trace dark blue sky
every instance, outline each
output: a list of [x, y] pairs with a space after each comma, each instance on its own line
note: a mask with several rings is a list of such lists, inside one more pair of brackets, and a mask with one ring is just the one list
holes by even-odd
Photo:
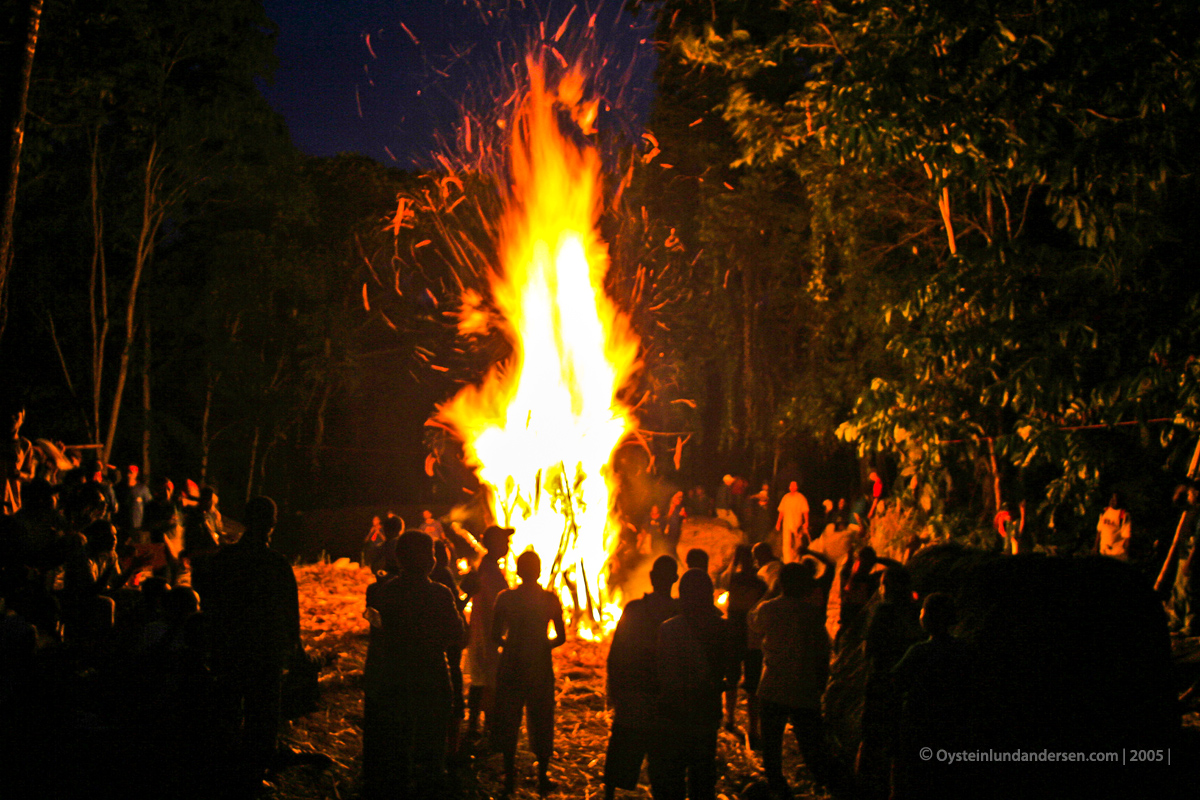
[[511, 68], [532, 42], [555, 45], [569, 60], [583, 46], [598, 74], [598, 88], [610, 103], [599, 125], [632, 132], [645, 120], [653, 99], [653, 23], [646, 13], [635, 19], [622, 10], [623, 0], [352, 0], [263, 0], [268, 14], [280, 28], [277, 49], [279, 65], [274, 82], [263, 89], [270, 104], [286, 117], [294, 142], [308, 154], [325, 156], [355, 151], [396, 167], [428, 166], [433, 152], [452, 150], [465, 109], [478, 116], [498, 106], [513, 86]]

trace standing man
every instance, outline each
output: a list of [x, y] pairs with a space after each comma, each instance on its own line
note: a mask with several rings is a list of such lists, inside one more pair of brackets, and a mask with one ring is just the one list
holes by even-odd
[[16, 399], [6, 399], [2, 408], [2, 416], [9, 426], [9, 434], [0, 445], [0, 479], [3, 483], [3, 494], [0, 498], [0, 513], [7, 515], [17, 514], [21, 506], [21, 485], [32, 480], [34, 476], [34, 463], [32, 443], [19, 434], [25, 418], [25, 408], [23, 403]]
[[483, 533], [483, 542], [486, 552], [477, 568], [463, 578], [461, 588], [470, 598], [471, 607], [469, 621], [467, 655], [467, 670], [470, 677], [470, 688], [468, 694], [469, 718], [467, 735], [472, 738], [478, 733], [481, 715], [485, 717], [489, 728], [493, 723], [494, 701], [498, 663], [496, 648], [492, 634], [494, 607], [498, 595], [509, 587], [499, 561], [507, 556], [513, 530], [492, 525]]
[[[522, 712], [525, 712], [528, 739], [537, 761], [539, 794], [547, 794], [552, 787], [548, 777], [548, 763], [552, 754], [555, 710], [555, 680], [551, 650], [565, 644], [566, 638], [562, 607], [557, 595], [539, 586], [541, 563], [536, 551], [528, 550], [517, 556], [516, 570], [521, 583], [517, 588], [501, 591], [496, 600], [491, 634], [494, 647], [502, 645], [497, 674], [495, 706], [497, 722], [492, 726], [494, 743], [503, 754], [505, 774], [505, 794], [511, 794], [515, 784], [515, 759]], [[550, 624], [554, 625], [555, 637], [549, 640], [547, 633]]]
[[426, 509], [423, 512], [423, 521], [420, 529], [434, 540], [446, 540], [446, 535], [442, 524], [432, 514], [430, 510]]
[[657, 639], [660, 625], [678, 613], [678, 602], [670, 596], [678, 575], [677, 562], [671, 556], [658, 556], [649, 575], [653, 591], [627, 604], [616, 627], [607, 659], [607, 687], [609, 704], [613, 709], [612, 727], [606, 755], [604, 777], [606, 800], [613, 800], [617, 788], [632, 791], [636, 790], [643, 760], [654, 745], [655, 708], [658, 690], [655, 668]]
[[210, 569], [198, 589], [202, 597], [210, 625], [213, 673], [218, 695], [225, 705], [231, 723], [241, 728], [240, 745], [235, 753], [246, 788], [260, 788], [265, 771], [274, 763], [280, 719], [281, 688], [284, 669], [300, 642], [298, 592], [294, 574], [288, 558], [270, 548], [270, 539], [277, 520], [276, 504], [268, 496], [254, 497], [246, 506], [246, 530], [240, 540], [213, 555]]
[[764, 767], [772, 791], [788, 797], [788, 786], [782, 770], [782, 740], [789, 721], [806, 764], [820, 781], [825, 775], [826, 764], [821, 745], [821, 699], [825, 689], [830, 659], [830, 644], [826, 626], [826, 603], [835, 570], [827, 560], [821, 580], [816, 579], [814, 565], [807, 560], [803, 563], [789, 563], [781, 569], [779, 579], [782, 594], [761, 604], [749, 614], [749, 630], [762, 641], [763, 671], [757, 692], [760, 700]]
[[152, 498], [151, 492], [144, 482], [139, 481], [139, 469], [137, 465], [129, 465], [124, 479], [115, 487], [117, 504], [117, 513], [114, 520], [118, 527], [129, 533], [142, 529], [145, 507]]
[[462, 649], [463, 626], [450, 589], [429, 579], [436, 561], [431, 538], [421, 531], [407, 531], [398, 537], [394, 551], [396, 574], [386, 575], [367, 589], [367, 616], [372, 624], [364, 673], [363, 778], [366, 798], [437, 797], [443, 789], [446, 750], [454, 703], [446, 650]]
[[775, 529], [782, 532], [782, 559], [784, 563], [792, 563], [799, 560], [799, 550], [808, 546], [809, 506], [806, 498], [798, 489], [798, 482], [792, 481], [789, 485], [789, 491], [780, 501]]
[[713, 583], [706, 572], [690, 568], [681, 578], [679, 584], [680, 614], [662, 624], [659, 631], [657, 657], [659, 733], [650, 760], [650, 778], [654, 800], [712, 800], [715, 794], [717, 733], [722, 717], [722, 702], [729, 655], [728, 624], [713, 603]]

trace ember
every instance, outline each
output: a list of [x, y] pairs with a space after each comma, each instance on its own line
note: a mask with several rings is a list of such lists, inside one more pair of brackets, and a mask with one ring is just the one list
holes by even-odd
[[[638, 340], [602, 288], [608, 265], [607, 247], [596, 230], [600, 206], [600, 158], [594, 146], [577, 144], [592, 130], [598, 102], [584, 102], [584, 74], [572, 67], [550, 86], [542, 63], [528, 59], [529, 87], [510, 124], [508, 189], [498, 232], [503, 273], [491, 275], [492, 300], [501, 318], [500, 325], [513, 346], [512, 358], [492, 366], [481, 386], [469, 386], [438, 409], [436, 420], [452, 428], [463, 441], [466, 458], [488, 490], [491, 514], [498, 523], [515, 528], [512, 550], [535, 549], [549, 568], [548, 574], [585, 638], [593, 638], [612, 626], [620, 613], [603, 571], [616, 537], [609, 463], [613, 450], [635, 424], [631, 412], [616, 396], [637, 366]], [[478, 296], [464, 296], [460, 333], [478, 333], [481, 319]], [[566, 112], [577, 128], [568, 134], [560, 128], [560, 112]]]

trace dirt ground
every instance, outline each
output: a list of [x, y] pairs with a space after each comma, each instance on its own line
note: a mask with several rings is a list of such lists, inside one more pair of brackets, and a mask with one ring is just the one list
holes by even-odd
[[[369, 571], [344, 560], [295, 568], [300, 589], [303, 639], [308, 651], [337, 657], [321, 674], [322, 695], [319, 710], [284, 725], [283, 740], [296, 750], [322, 752], [334, 760], [328, 770], [305, 766], [289, 769], [277, 776], [274, 798], [356, 798], [359, 790], [362, 708], [361, 680], [367, 642], [367, 624], [362, 617], [366, 586], [373, 580]], [[607, 646], [571, 639], [555, 652], [558, 696], [555, 755], [549, 773], [558, 786], [550, 796], [590, 799], [603, 796], [603, 765], [611, 714], [605, 707], [604, 668]], [[746, 744], [743, 727], [735, 733], [720, 732], [718, 797], [724, 800], [736, 799], [745, 787], [761, 777], [761, 762]], [[469, 800], [497, 797], [501, 783], [501, 756], [474, 751], [460, 759], [454, 770], [462, 798]], [[785, 764], [797, 798], [824, 798], [799, 763], [793, 740], [785, 747]], [[519, 758], [521, 777], [514, 798], [536, 798], [533, 761], [523, 738]], [[650, 798], [644, 772], [637, 792], [618, 792], [618, 798]], [[745, 723], [744, 710], [738, 716], [742, 727]]]

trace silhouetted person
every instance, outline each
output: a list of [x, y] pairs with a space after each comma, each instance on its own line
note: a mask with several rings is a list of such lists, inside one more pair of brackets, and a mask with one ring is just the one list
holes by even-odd
[[827, 760], [822, 741], [821, 701], [829, 671], [830, 645], [826, 624], [826, 602], [834, 571], [828, 563], [820, 580], [816, 579], [812, 560], [783, 565], [779, 576], [780, 596], [763, 602], [749, 615], [750, 631], [762, 639], [763, 673], [758, 689], [760, 704], [764, 769], [771, 787], [787, 796], [788, 788], [782, 769], [782, 740], [789, 721], [805, 763], [819, 781], [827, 777]]
[[[494, 644], [502, 646], [497, 675], [495, 706], [497, 718], [492, 726], [492, 742], [504, 755], [505, 791], [511, 794], [515, 783], [515, 758], [521, 718], [524, 709], [529, 742], [537, 761], [539, 793], [546, 794], [551, 788], [547, 772], [553, 749], [555, 698], [552, 650], [566, 642], [566, 636], [561, 603], [555, 594], [540, 587], [541, 562], [537, 553], [529, 550], [517, 557], [516, 570], [521, 583], [517, 588], [502, 591], [496, 599], [491, 633]], [[548, 639], [548, 626], [554, 625], [555, 637]]]
[[770, 544], [761, 540], [752, 547], [752, 554], [758, 569], [757, 575], [767, 587], [767, 598], [779, 595], [778, 578], [783, 565], [774, 552]]
[[744, 686], [747, 696], [748, 733], [752, 747], [759, 747], [759, 737], [757, 691], [762, 669], [762, 650], [757, 638], [751, 644], [748, 623], [748, 614], [764, 598], [768, 586], [757, 576], [750, 546], [738, 545], [734, 553], [728, 585], [727, 619], [729, 623], [731, 652], [725, 702], [725, 728], [734, 731], [739, 682], [744, 674]]
[[684, 503], [684, 492], [678, 491], [672, 497], [669, 504], [662, 543], [663, 553], [678, 559], [678, 546], [681, 538], [683, 522], [688, 515]]
[[881, 575], [882, 600], [871, 610], [864, 637], [864, 652], [867, 670], [862, 718], [862, 732], [858, 767], [860, 774], [870, 777], [874, 774], [877, 783], [884, 783], [877, 778], [886, 774], [897, 740], [900, 700], [891, 677], [891, 671], [912, 645], [924, 638], [919, 621], [919, 609], [914, 601], [909, 574], [903, 566], [888, 567]]
[[268, 547], [278, 514], [273, 499], [259, 495], [246, 504], [246, 531], [239, 541], [215, 554], [198, 590], [205, 605], [211, 635], [212, 667], [217, 690], [226, 705], [231, 723], [240, 723], [241, 734], [237, 757], [244, 770], [245, 785], [252, 790], [260, 786], [265, 769], [271, 765], [276, 752], [283, 670], [300, 641], [297, 583], [288, 558]]
[[613, 710], [613, 720], [606, 756], [604, 778], [606, 800], [613, 800], [615, 789], [636, 790], [643, 760], [654, 744], [658, 689], [655, 654], [660, 625], [680, 612], [677, 602], [670, 594], [678, 575], [677, 561], [669, 556], [659, 556], [650, 571], [652, 590], [642, 598], [630, 601], [625, 608], [614, 632], [607, 660], [607, 681], [608, 701]]
[[[446, 650], [446, 655], [453, 692], [452, 715], [448, 744], [451, 758], [457, 753], [460, 727], [464, 709], [464, 699], [463, 694], [464, 682], [461, 663], [465, 640], [465, 636]], [[435, 567], [429, 578], [450, 590], [465, 632], [466, 622], [464, 611], [467, 600], [461, 594], [454, 568], [452, 545], [444, 538], [433, 538], [435, 560]]]
[[707, 573], [709, 566], [709, 554], [703, 548], [692, 548], [685, 554], [685, 564], [687, 569], [697, 569]]
[[713, 584], [707, 573], [695, 569], [686, 571], [680, 580], [679, 594], [680, 613], [660, 626], [657, 650], [658, 698], [658, 739], [650, 755], [650, 778], [654, 800], [711, 800], [715, 795], [717, 734], [722, 714], [721, 697], [724, 690], [729, 645], [727, 623], [713, 603]]
[[363, 554], [367, 566], [377, 575], [387, 570], [390, 564], [395, 564], [395, 552], [396, 542], [405, 530], [405, 524], [402, 518], [390, 513], [381, 523], [381, 538], [373, 539], [369, 537], [364, 544]]
[[364, 675], [363, 781], [365, 795], [370, 798], [436, 798], [444, 792], [444, 765], [453, 705], [453, 692], [446, 652], [462, 648], [463, 626], [450, 589], [429, 579], [435, 562], [432, 538], [420, 531], [406, 531], [395, 540], [393, 572], [367, 588], [367, 603], [371, 629]]
[[24, 422], [26, 413], [24, 403], [16, 398], [5, 398], [0, 403], [0, 424], [4, 424], [8, 429], [0, 440], [0, 513], [11, 515], [17, 513], [21, 507], [21, 497], [22, 485], [34, 479], [34, 459], [32, 443], [19, 433]]
[[865, 620], [861, 619], [861, 612], [878, 588], [883, 573], [875, 567], [902, 566], [892, 559], [878, 557], [871, 546], [863, 546], [854, 557], [848, 557], [842, 568], [839, 578], [841, 608], [837, 636], [837, 647], [855, 632], [865, 625]]
[[512, 529], [491, 526], [483, 533], [483, 542], [486, 552], [476, 569], [463, 578], [462, 590], [470, 597], [471, 607], [468, 632], [467, 671], [471, 679], [468, 699], [469, 713], [468, 737], [477, 734], [481, 714], [488, 717], [487, 724], [491, 726], [498, 661], [497, 649], [492, 636], [492, 623], [495, 600], [500, 592], [510, 588], [498, 562], [508, 554]]
[[892, 798], [951, 796], [937, 790], [950, 788], [943, 783], [951, 773], [919, 758], [919, 748], [933, 742], [940, 748], [954, 750], [962, 746], [969, 724], [972, 701], [967, 692], [966, 679], [972, 672], [970, 655], [966, 645], [950, 634], [957, 618], [953, 601], [949, 595], [934, 593], [926, 597], [920, 616], [921, 626], [929, 636], [928, 640], [914, 644], [892, 670], [895, 686], [902, 699], [899, 736], [892, 773]]

